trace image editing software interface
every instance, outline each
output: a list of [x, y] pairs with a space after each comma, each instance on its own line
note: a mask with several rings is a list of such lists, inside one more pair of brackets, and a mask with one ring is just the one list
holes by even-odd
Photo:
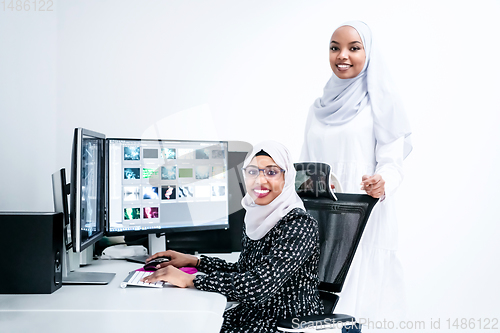
[[108, 235], [130, 232], [150, 232], [156, 229], [160, 232], [171, 230], [180, 231], [198, 229], [224, 228], [228, 226], [228, 182], [226, 174], [228, 162], [227, 142], [175, 141], [155, 140], [107, 139], [108, 167]]

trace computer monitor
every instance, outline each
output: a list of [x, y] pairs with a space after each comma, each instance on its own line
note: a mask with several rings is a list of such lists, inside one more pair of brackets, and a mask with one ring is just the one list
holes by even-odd
[[[61, 170], [59, 174], [53, 175], [55, 205], [56, 211], [62, 211], [67, 217], [67, 191], [69, 186], [70, 203], [69, 218], [70, 225], [71, 245], [73, 252], [80, 253], [92, 245], [104, 236], [105, 224], [105, 161], [104, 157], [105, 135], [80, 128], [76, 128], [74, 133], [71, 164], [71, 182], [68, 187], [65, 183], [65, 171]], [[69, 250], [67, 241], [63, 257], [63, 284], [108, 284], [113, 278], [116, 273], [92, 272], [70, 272], [75, 267], [79, 267], [80, 257], [72, 255]]]
[[108, 185], [107, 196], [107, 220], [106, 235], [113, 236], [117, 235], [164, 234], [186, 231], [195, 231], [228, 228], [228, 143], [224, 141], [193, 141], [114, 139], [107, 138], [106, 142], [107, 172]]
[[70, 193], [70, 204], [71, 233], [74, 252], [80, 252], [92, 245], [104, 236], [105, 220], [105, 161], [104, 157], [105, 141], [105, 135], [80, 128], [76, 128], [74, 132], [72, 151], [72, 155]]

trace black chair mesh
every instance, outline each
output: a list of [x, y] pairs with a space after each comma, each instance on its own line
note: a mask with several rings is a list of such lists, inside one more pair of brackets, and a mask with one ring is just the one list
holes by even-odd
[[337, 194], [339, 201], [334, 201], [324, 198], [303, 198], [304, 203], [306, 210], [319, 222], [320, 246], [320, 257], [319, 268], [320, 290], [331, 292], [339, 292], [341, 291], [358, 245], [367, 222], [370, 213], [377, 200], [366, 195], [346, 194]]

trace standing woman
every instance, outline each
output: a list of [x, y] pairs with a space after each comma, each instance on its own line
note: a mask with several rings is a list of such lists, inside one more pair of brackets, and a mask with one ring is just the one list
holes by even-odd
[[[241, 202], [246, 211], [242, 250], [237, 263], [228, 263], [221, 259], [201, 256], [201, 260], [194, 256], [171, 251], [154, 254], [148, 261], [161, 256], [170, 258], [170, 262], [160, 265], [164, 266], [144, 280], [148, 282], [163, 280], [180, 287], [194, 287], [201, 290], [221, 293], [231, 300], [239, 301], [239, 305], [224, 312], [224, 321], [221, 332], [277, 332], [277, 319], [321, 314], [323, 310], [318, 291], [319, 234], [317, 221], [306, 213], [302, 202], [295, 191], [295, 171], [289, 150], [277, 142], [267, 141], [255, 146], [244, 162], [244, 176], [247, 193]], [[175, 267], [194, 266], [206, 274], [194, 276], [184, 273]]]
[[338, 176], [344, 192], [355, 193], [365, 193], [381, 200], [374, 209], [368, 222], [346, 280], [336, 312], [349, 314], [370, 320], [400, 318], [404, 315], [404, 291], [402, 267], [396, 255], [397, 245], [397, 223], [395, 213], [394, 194], [403, 179], [402, 162], [412, 149], [410, 138], [411, 131], [407, 118], [386, 67], [381, 58], [369, 27], [362, 21], [350, 21], [335, 30], [330, 41], [330, 66], [334, 73], [325, 86], [323, 96], [317, 99], [309, 110], [305, 131], [305, 136], [300, 160], [329, 163], [334, 173]]

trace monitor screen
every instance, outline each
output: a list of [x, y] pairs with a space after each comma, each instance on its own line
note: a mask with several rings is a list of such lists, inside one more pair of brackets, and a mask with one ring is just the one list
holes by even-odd
[[80, 128], [76, 128], [74, 136], [72, 158], [71, 187], [70, 193], [71, 203], [70, 217], [71, 221], [71, 234], [73, 242], [73, 248], [75, 252], [80, 252], [103, 237], [104, 233], [105, 206], [105, 168], [104, 151], [105, 135]]
[[[240, 252], [242, 249], [242, 236], [245, 212], [241, 204], [242, 199], [246, 193], [243, 177], [241, 170], [245, 158], [248, 152], [252, 150], [252, 146], [249, 144], [241, 146], [234, 145], [235, 141], [228, 141], [228, 175], [229, 213], [229, 228], [224, 230], [195, 231], [183, 232], [168, 235], [167, 248], [186, 253], [221, 253]], [[233, 151], [238, 149], [244, 151]]]
[[157, 233], [228, 228], [228, 193], [227, 166], [228, 155], [227, 142], [152, 140], [107, 139], [108, 210], [106, 234], [110, 236], [145, 233]]

